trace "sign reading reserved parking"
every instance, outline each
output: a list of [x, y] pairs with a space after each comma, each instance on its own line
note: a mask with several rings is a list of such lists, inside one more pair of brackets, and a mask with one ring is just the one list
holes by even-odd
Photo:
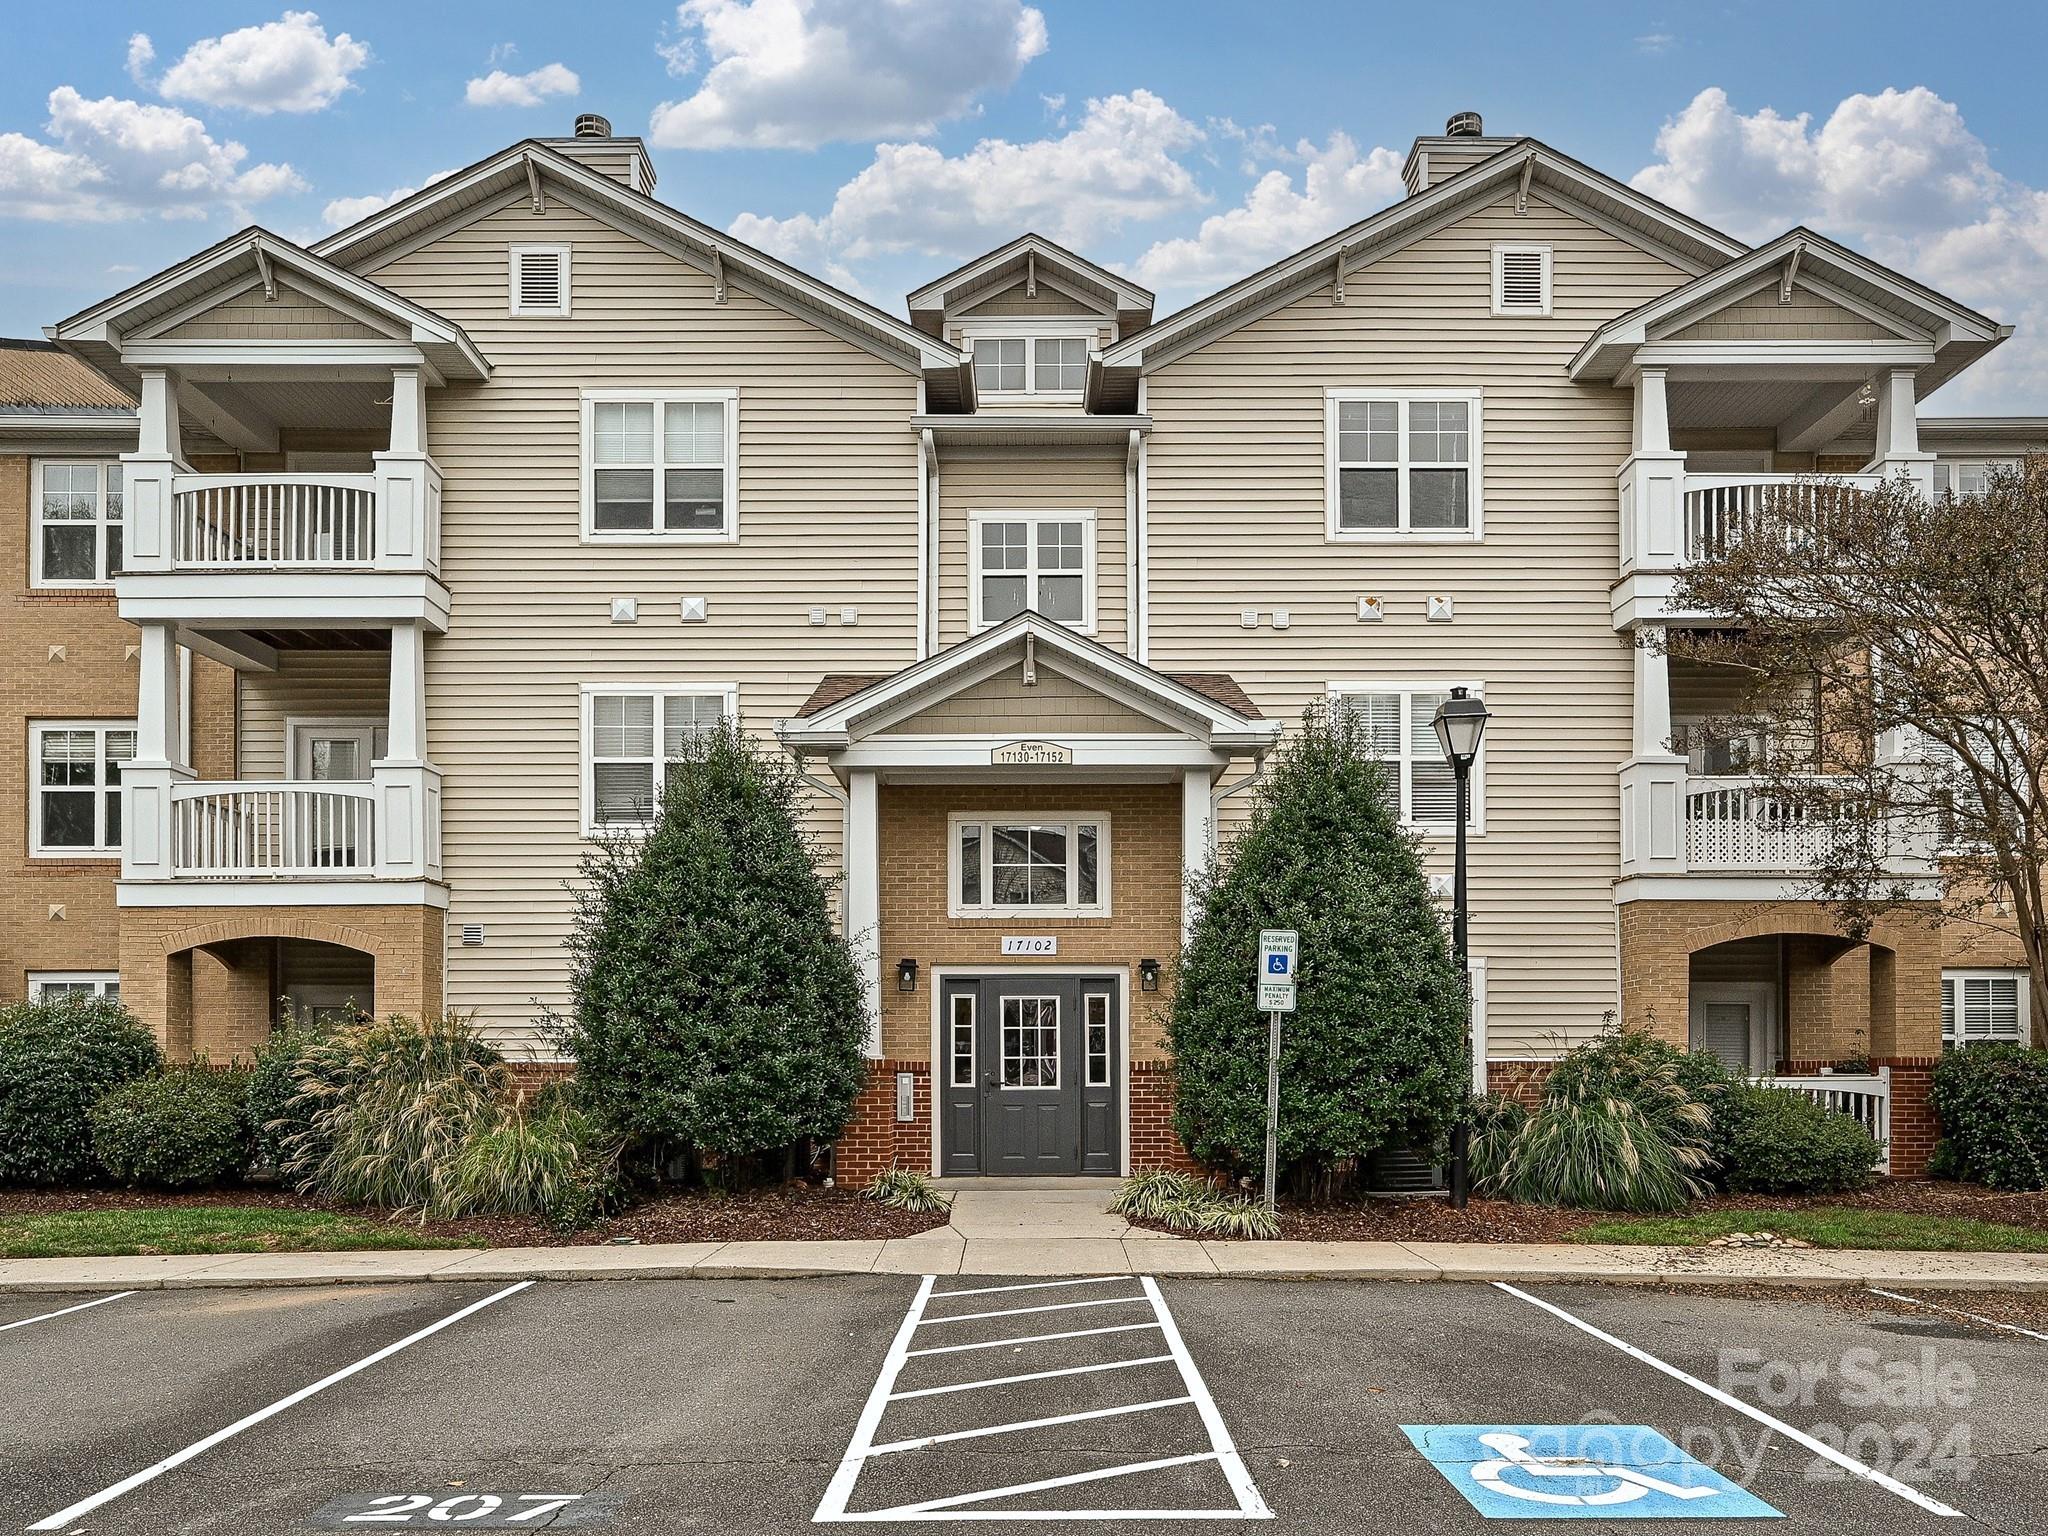
[[1489, 1518], [1702, 1519], [1778, 1518], [1780, 1512], [1686, 1453], [1661, 1434], [1645, 1426], [1576, 1424], [1572, 1425], [1403, 1425], [1412, 1444], [1482, 1515]]

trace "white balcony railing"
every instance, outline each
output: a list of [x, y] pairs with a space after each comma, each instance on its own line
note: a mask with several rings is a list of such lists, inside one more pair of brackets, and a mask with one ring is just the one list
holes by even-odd
[[1759, 1079], [1762, 1085], [1790, 1089], [1806, 1095], [1828, 1109], [1852, 1115], [1883, 1147], [1877, 1167], [1879, 1172], [1890, 1172], [1889, 1152], [1891, 1096], [1890, 1069], [1881, 1067], [1874, 1073], [1771, 1077]]
[[1823, 812], [1772, 797], [1747, 777], [1693, 777], [1686, 780], [1684, 809], [1688, 866], [1694, 870], [1798, 871], [1812, 869], [1834, 848], [1835, 829]]
[[377, 498], [374, 475], [239, 474], [235, 475], [177, 475], [173, 491], [173, 566], [180, 569], [209, 570], [369, 567], [376, 561]]
[[368, 877], [376, 872], [375, 791], [372, 783], [242, 782], [186, 782], [172, 789], [171, 857], [174, 876], [219, 879]]
[[1779, 498], [1788, 504], [1777, 515], [1797, 515], [1817, 530], [1815, 538], [1822, 538], [1829, 512], [1879, 485], [1881, 477], [1860, 475], [1821, 477], [1788, 474], [1684, 475], [1685, 535], [1684, 560], [1686, 564], [1722, 557], [1740, 542]]

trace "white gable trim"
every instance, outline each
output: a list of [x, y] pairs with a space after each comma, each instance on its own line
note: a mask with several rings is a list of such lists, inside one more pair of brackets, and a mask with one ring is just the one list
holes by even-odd
[[[944, 307], [953, 291], [972, 284], [1021, 252], [1030, 251], [1055, 266], [1065, 268], [1103, 287], [1110, 294], [1113, 307], [1150, 311], [1156, 298], [1152, 293], [1087, 260], [1057, 248], [1038, 236], [1028, 233], [910, 294], [905, 302], [910, 310], [930, 310]], [[1041, 272], [1039, 281], [1047, 280]]]

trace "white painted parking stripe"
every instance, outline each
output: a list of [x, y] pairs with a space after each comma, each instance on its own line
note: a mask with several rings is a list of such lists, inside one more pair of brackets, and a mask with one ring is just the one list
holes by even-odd
[[32, 1531], [61, 1530], [88, 1514], [245, 1431], [466, 1318], [535, 1284], [534, 1280], [519, 1281], [455, 1311], [422, 1328], [206, 1436], [150, 1466], [27, 1527]]
[[1799, 1445], [1861, 1479], [1883, 1488], [1936, 1516], [1962, 1518], [1964, 1513], [1872, 1468], [1783, 1421], [1540, 1298], [1505, 1282], [1495, 1281], [1496, 1288], [1525, 1301], [1664, 1374], [1687, 1385], [1721, 1405], [1780, 1432]]
[[1218, 1462], [1236, 1497], [1243, 1513], [1249, 1518], [1268, 1518], [1271, 1514], [1236, 1449], [1221, 1416], [1163, 1300], [1155, 1280], [1149, 1275], [1140, 1279], [1155, 1308], [1167, 1346], [1197, 1402], [1198, 1411], [1208, 1431]]
[[1131, 1280], [1131, 1276], [1126, 1273], [1086, 1278], [1045, 1281], [966, 1289], [956, 1289], [935, 1293], [934, 1299], [948, 1299], [956, 1297], [1006, 1293], [1010, 1292], [1104, 1284]]
[[1169, 1353], [1127, 1360], [1107, 1362], [986, 1379], [964, 1383], [917, 1389], [891, 1394], [889, 1400], [898, 1401], [937, 1396], [1032, 1381], [1129, 1369], [1143, 1366], [1174, 1362], [1175, 1356]]
[[1193, 1397], [1186, 1395], [1133, 1404], [1080, 1411], [966, 1430], [949, 1432], [881, 1444], [871, 1448], [870, 1456], [923, 1448], [943, 1443], [996, 1436], [1051, 1426], [1130, 1415], [1193, 1403]]
[[[859, 1518], [879, 1520], [925, 1515], [991, 1500], [1127, 1476], [1142, 1472], [1214, 1460], [1218, 1453], [1211, 1451], [1151, 1460], [1027, 1482], [989, 1490], [948, 1496], [895, 1507]], [[979, 1512], [974, 1518], [995, 1517], [1043, 1519], [1149, 1519], [1186, 1518], [1190, 1511], [1044, 1511]]]
[[1099, 1328], [1065, 1331], [1042, 1334], [993, 1339], [961, 1344], [930, 1347], [908, 1351], [910, 1357], [930, 1356], [1060, 1340], [1157, 1329], [1160, 1325], [1156, 1322], [1111, 1325]]
[[890, 1401], [890, 1393], [908, 1355], [908, 1346], [934, 1289], [936, 1275], [925, 1276], [891, 1344], [880, 1373], [859, 1418], [847, 1448], [813, 1516], [814, 1523], [859, 1518], [847, 1514], [846, 1507], [861, 1470], [871, 1451], [874, 1433]]
[[2048, 1334], [2016, 1325], [2002, 1322], [1973, 1312], [1945, 1306], [1907, 1295], [1869, 1286], [1870, 1293], [1917, 1306], [1961, 1317], [1995, 1328], [2019, 1334], [2048, 1343]]
[[8, 1331], [93, 1308], [136, 1294], [130, 1290], [99, 1297], [90, 1301], [63, 1308], [50, 1312], [0, 1325], [0, 1332]]
[[933, 1326], [1017, 1315], [1092, 1308], [1114, 1305], [1144, 1302], [1148, 1297], [1139, 1295], [1006, 1309], [923, 1319], [922, 1326]]

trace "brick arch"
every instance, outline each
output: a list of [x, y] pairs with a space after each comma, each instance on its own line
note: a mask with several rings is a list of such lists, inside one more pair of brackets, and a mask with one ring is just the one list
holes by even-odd
[[384, 946], [377, 935], [348, 924], [322, 920], [316, 916], [282, 916], [274, 909], [251, 909], [233, 916], [161, 936], [153, 951], [166, 957], [189, 949], [253, 938], [293, 939], [334, 944], [376, 957]]
[[1856, 942], [1828, 923], [1823, 915], [1814, 911], [1798, 912], [1771, 911], [1767, 909], [1741, 918], [1691, 932], [1686, 937], [1686, 954], [1695, 954], [1722, 944], [1749, 938], [1768, 936], [1802, 936], [1833, 939], [1848, 943]]

